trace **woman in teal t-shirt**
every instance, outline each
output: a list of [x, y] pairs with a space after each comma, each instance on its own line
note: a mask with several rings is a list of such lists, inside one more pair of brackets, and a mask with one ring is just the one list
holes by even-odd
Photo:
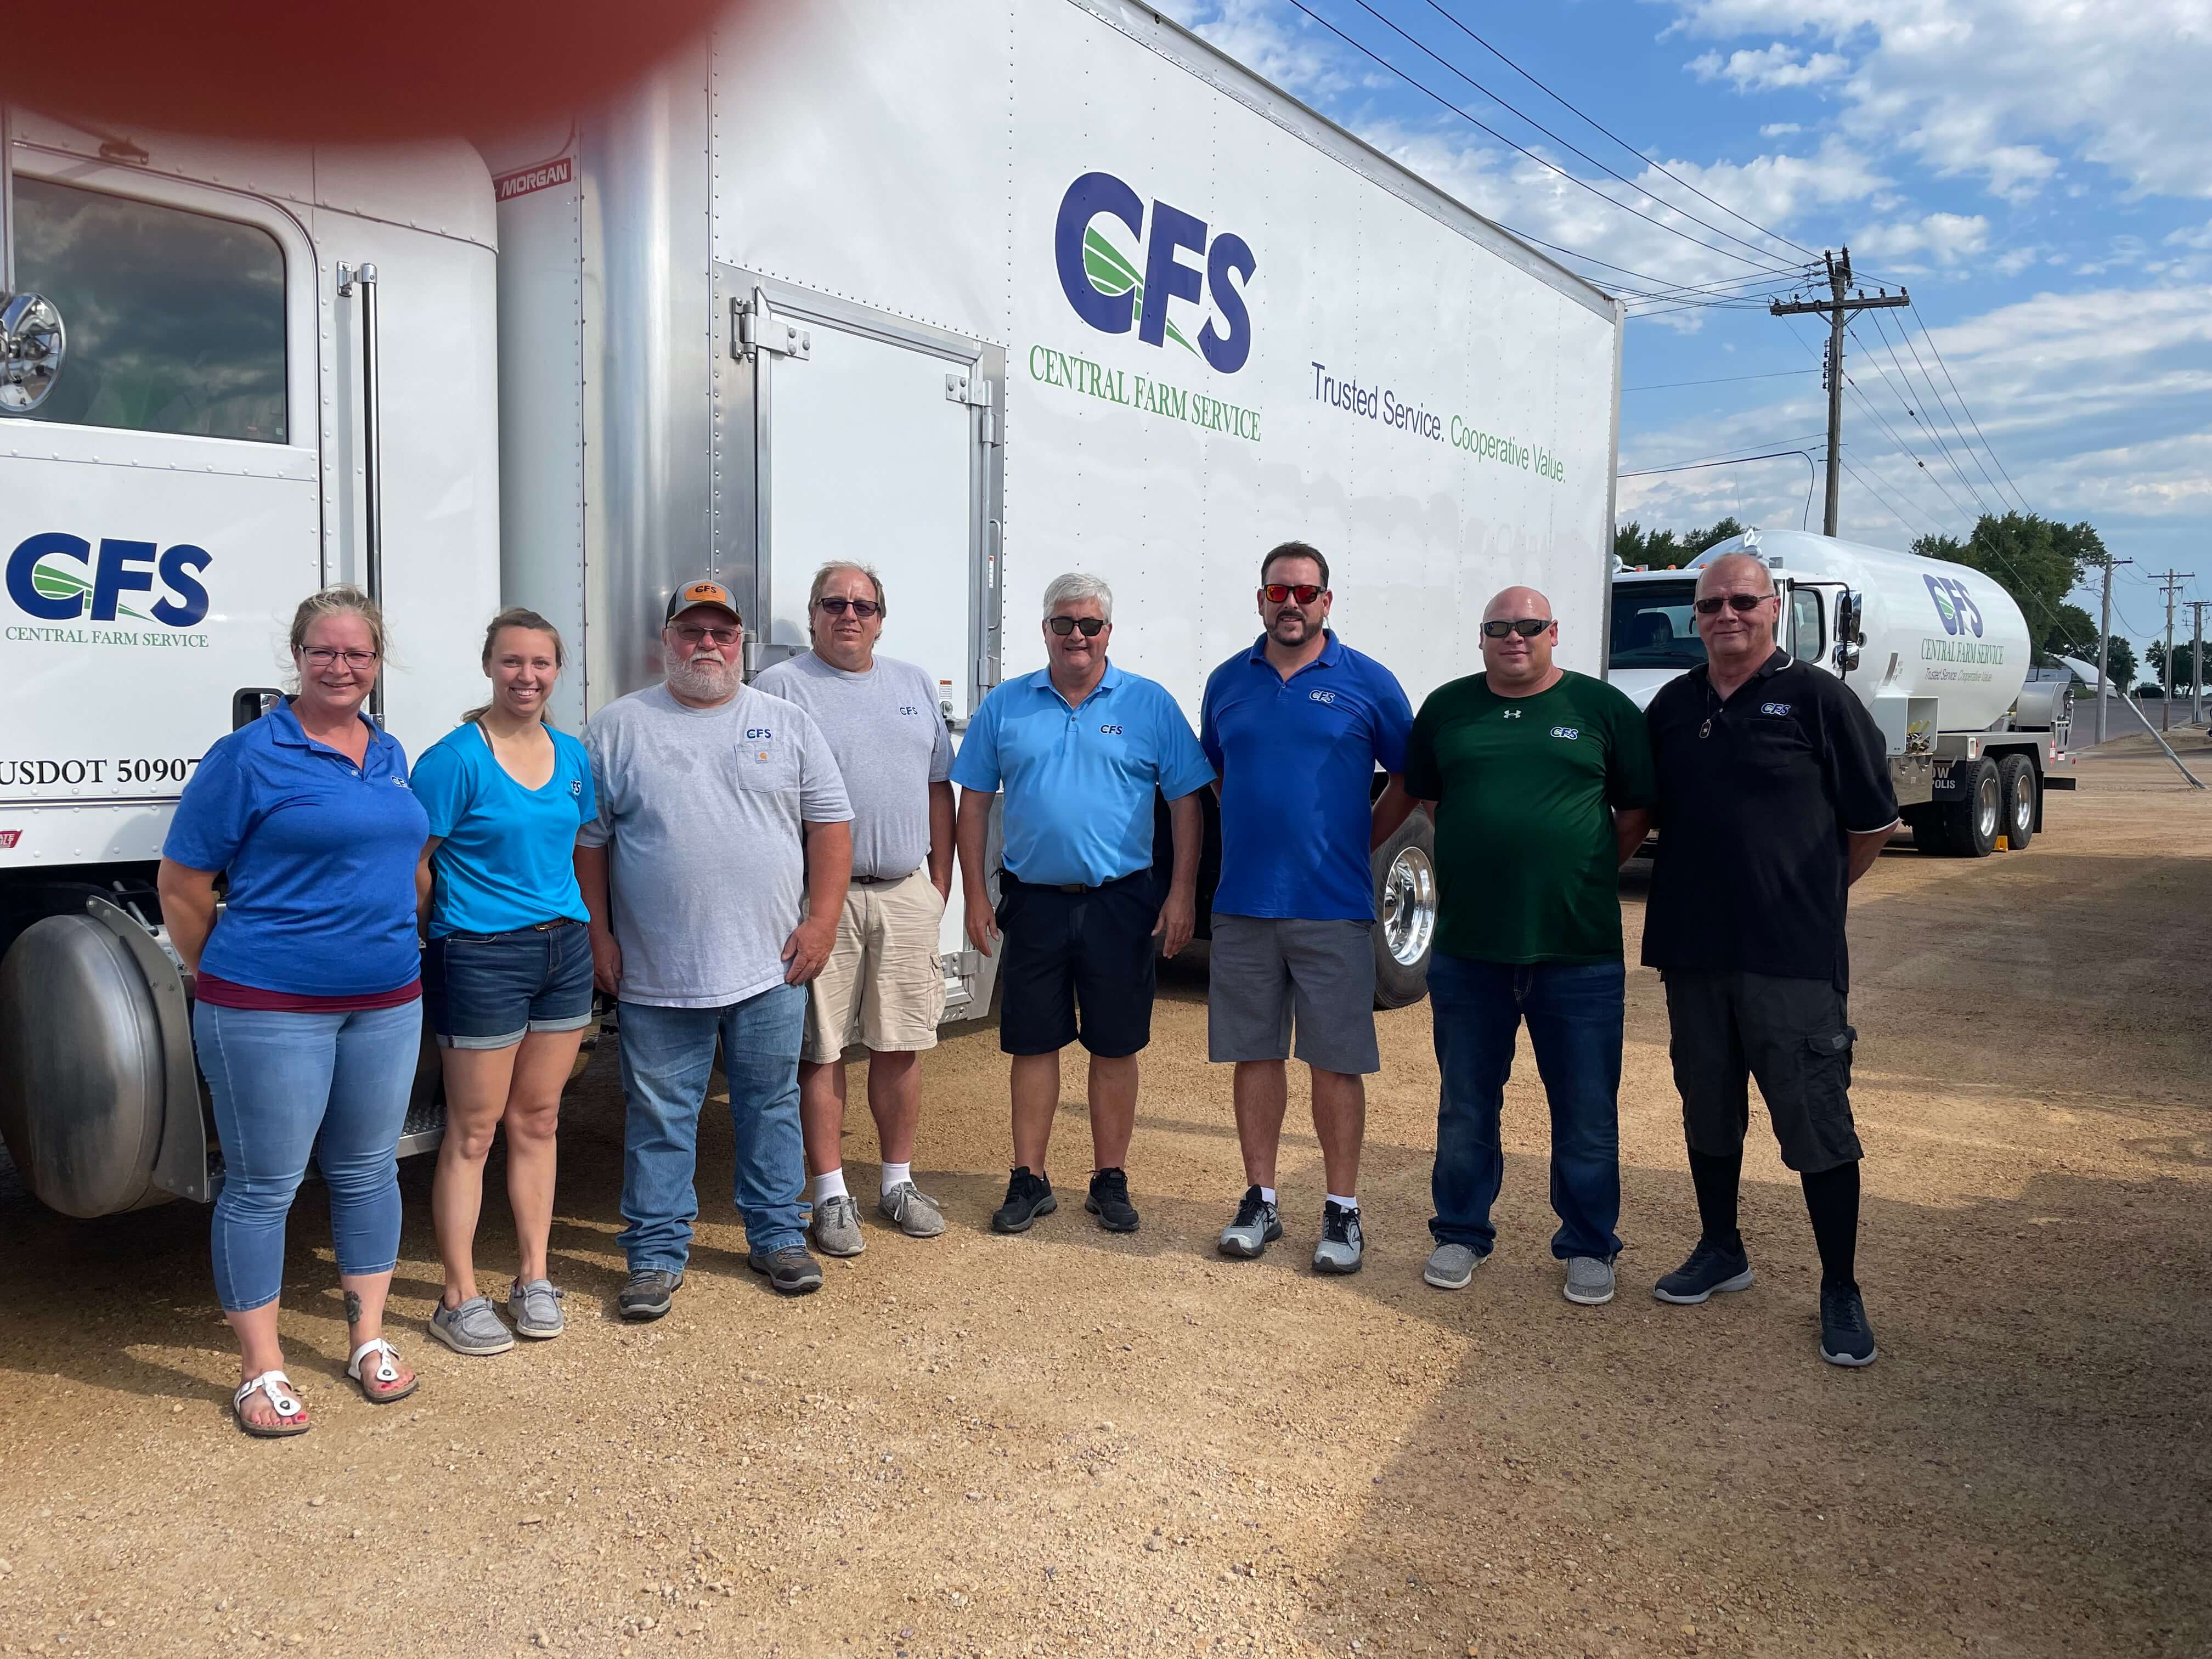
[[441, 1050], [447, 1117], [433, 1188], [433, 1212], [446, 1283], [430, 1332], [461, 1354], [488, 1355], [512, 1349], [514, 1338], [475, 1282], [471, 1249], [482, 1201], [483, 1167], [495, 1131], [503, 1122], [507, 1138], [507, 1190], [519, 1237], [520, 1264], [507, 1297], [515, 1331], [538, 1340], [560, 1335], [564, 1320], [547, 1268], [560, 1098], [592, 1015], [592, 972], [586, 909], [573, 868], [576, 832], [598, 812], [590, 767], [581, 743], [548, 726], [544, 717], [565, 656], [557, 630], [533, 611], [504, 610], [489, 625], [482, 659], [494, 696], [418, 759], [413, 788], [430, 821], [416, 882], [428, 939], [422, 963], [426, 1009]]

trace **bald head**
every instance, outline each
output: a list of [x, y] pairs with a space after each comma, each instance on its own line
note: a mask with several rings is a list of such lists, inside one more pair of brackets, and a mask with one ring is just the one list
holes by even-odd
[[1490, 600], [1483, 613], [1484, 622], [1497, 618], [1513, 619], [1529, 617], [1553, 618], [1553, 613], [1549, 599], [1539, 591], [1525, 586], [1515, 586], [1503, 590]]
[[1739, 552], [1725, 555], [1707, 563], [1700, 569], [1695, 590], [1700, 594], [1713, 592], [1774, 592], [1772, 577], [1765, 562], [1753, 554]]
[[1517, 697], [1531, 695], [1549, 688], [1559, 677], [1551, 660], [1557, 641], [1557, 623], [1550, 602], [1539, 590], [1516, 585], [1503, 590], [1490, 600], [1484, 611], [1480, 644], [1488, 687], [1498, 695]]

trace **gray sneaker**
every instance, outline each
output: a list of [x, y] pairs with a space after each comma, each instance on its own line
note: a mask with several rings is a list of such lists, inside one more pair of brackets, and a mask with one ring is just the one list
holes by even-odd
[[1364, 1250], [1358, 1210], [1325, 1201], [1322, 1237], [1312, 1257], [1315, 1272], [1325, 1274], [1348, 1274], [1358, 1272]]
[[660, 1268], [632, 1268], [617, 1300], [621, 1318], [632, 1322], [644, 1322], [659, 1319], [670, 1310], [674, 1292], [684, 1285], [684, 1272]]
[[535, 1340], [550, 1340], [562, 1334], [566, 1326], [560, 1302], [565, 1294], [545, 1279], [515, 1282], [511, 1285], [508, 1299], [508, 1312], [518, 1334]]
[[515, 1346], [514, 1334], [500, 1319], [489, 1300], [479, 1295], [462, 1303], [458, 1308], [447, 1309], [441, 1301], [429, 1321], [430, 1334], [456, 1352], [471, 1356], [489, 1356], [506, 1352]]
[[809, 1232], [815, 1244], [823, 1254], [835, 1257], [851, 1257], [862, 1254], [866, 1246], [860, 1227], [857, 1206], [849, 1194], [837, 1194], [815, 1202]]
[[1582, 1305], [1601, 1305], [1610, 1302], [1615, 1295], [1615, 1276], [1610, 1257], [1575, 1256], [1567, 1260], [1563, 1292], [1567, 1301]]
[[902, 1182], [879, 1198], [878, 1212], [908, 1237], [921, 1238], [938, 1237], [945, 1231], [945, 1224], [940, 1206], [933, 1197], [921, 1192], [912, 1181]]
[[1429, 1256], [1423, 1274], [1425, 1282], [1434, 1287], [1449, 1290], [1463, 1289], [1470, 1281], [1474, 1270], [1484, 1258], [1468, 1247], [1456, 1243], [1439, 1243]]
[[1223, 1255], [1247, 1259], [1259, 1258], [1267, 1244], [1283, 1237], [1277, 1206], [1263, 1198], [1259, 1185], [1249, 1186], [1230, 1224], [1220, 1233], [1218, 1248]]

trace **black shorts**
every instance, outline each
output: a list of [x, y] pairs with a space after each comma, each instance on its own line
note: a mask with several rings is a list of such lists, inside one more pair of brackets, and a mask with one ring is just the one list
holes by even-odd
[[1682, 1102], [1686, 1138], [1692, 1151], [1723, 1157], [1740, 1154], [1748, 1121], [1747, 1079], [1756, 1078], [1786, 1167], [1800, 1173], [1819, 1173], [1862, 1158], [1848, 1096], [1855, 1031], [1848, 1024], [1845, 997], [1828, 981], [1735, 972], [1664, 970], [1674, 1077]]
[[1148, 1045], [1156, 978], [1155, 928], [1161, 903], [1152, 872], [1146, 871], [1076, 893], [1023, 882], [1004, 872], [997, 915], [1002, 935], [1000, 1047], [1012, 1056], [1054, 1054], [1075, 1041], [1096, 1056], [1115, 1058], [1133, 1054]]

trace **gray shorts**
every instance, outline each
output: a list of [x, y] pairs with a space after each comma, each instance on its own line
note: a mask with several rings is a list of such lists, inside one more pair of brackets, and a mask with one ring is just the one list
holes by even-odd
[[1734, 972], [1669, 969], [1663, 971], [1674, 1081], [1681, 1098], [1686, 1142], [1693, 1151], [1723, 1157], [1740, 1153], [1748, 1122], [1747, 1080], [1756, 1079], [1786, 1167], [1801, 1173], [1820, 1173], [1863, 1158], [1848, 1097], [1855, 1031], [1847, 1022], [1846, 998], [1827, 981]]
[[1380, 1072], [1374, 1012], [1376, 975], [1371, 921], [1259, 918], [1216, 914], [1212, 918], [1209, 1001], [1209, 1060], [1217, 1062], [1279, 1060], [1291, 1056], [1295, 1018], [1296, 1057], [1318, 1069], [1352, 1076]]

